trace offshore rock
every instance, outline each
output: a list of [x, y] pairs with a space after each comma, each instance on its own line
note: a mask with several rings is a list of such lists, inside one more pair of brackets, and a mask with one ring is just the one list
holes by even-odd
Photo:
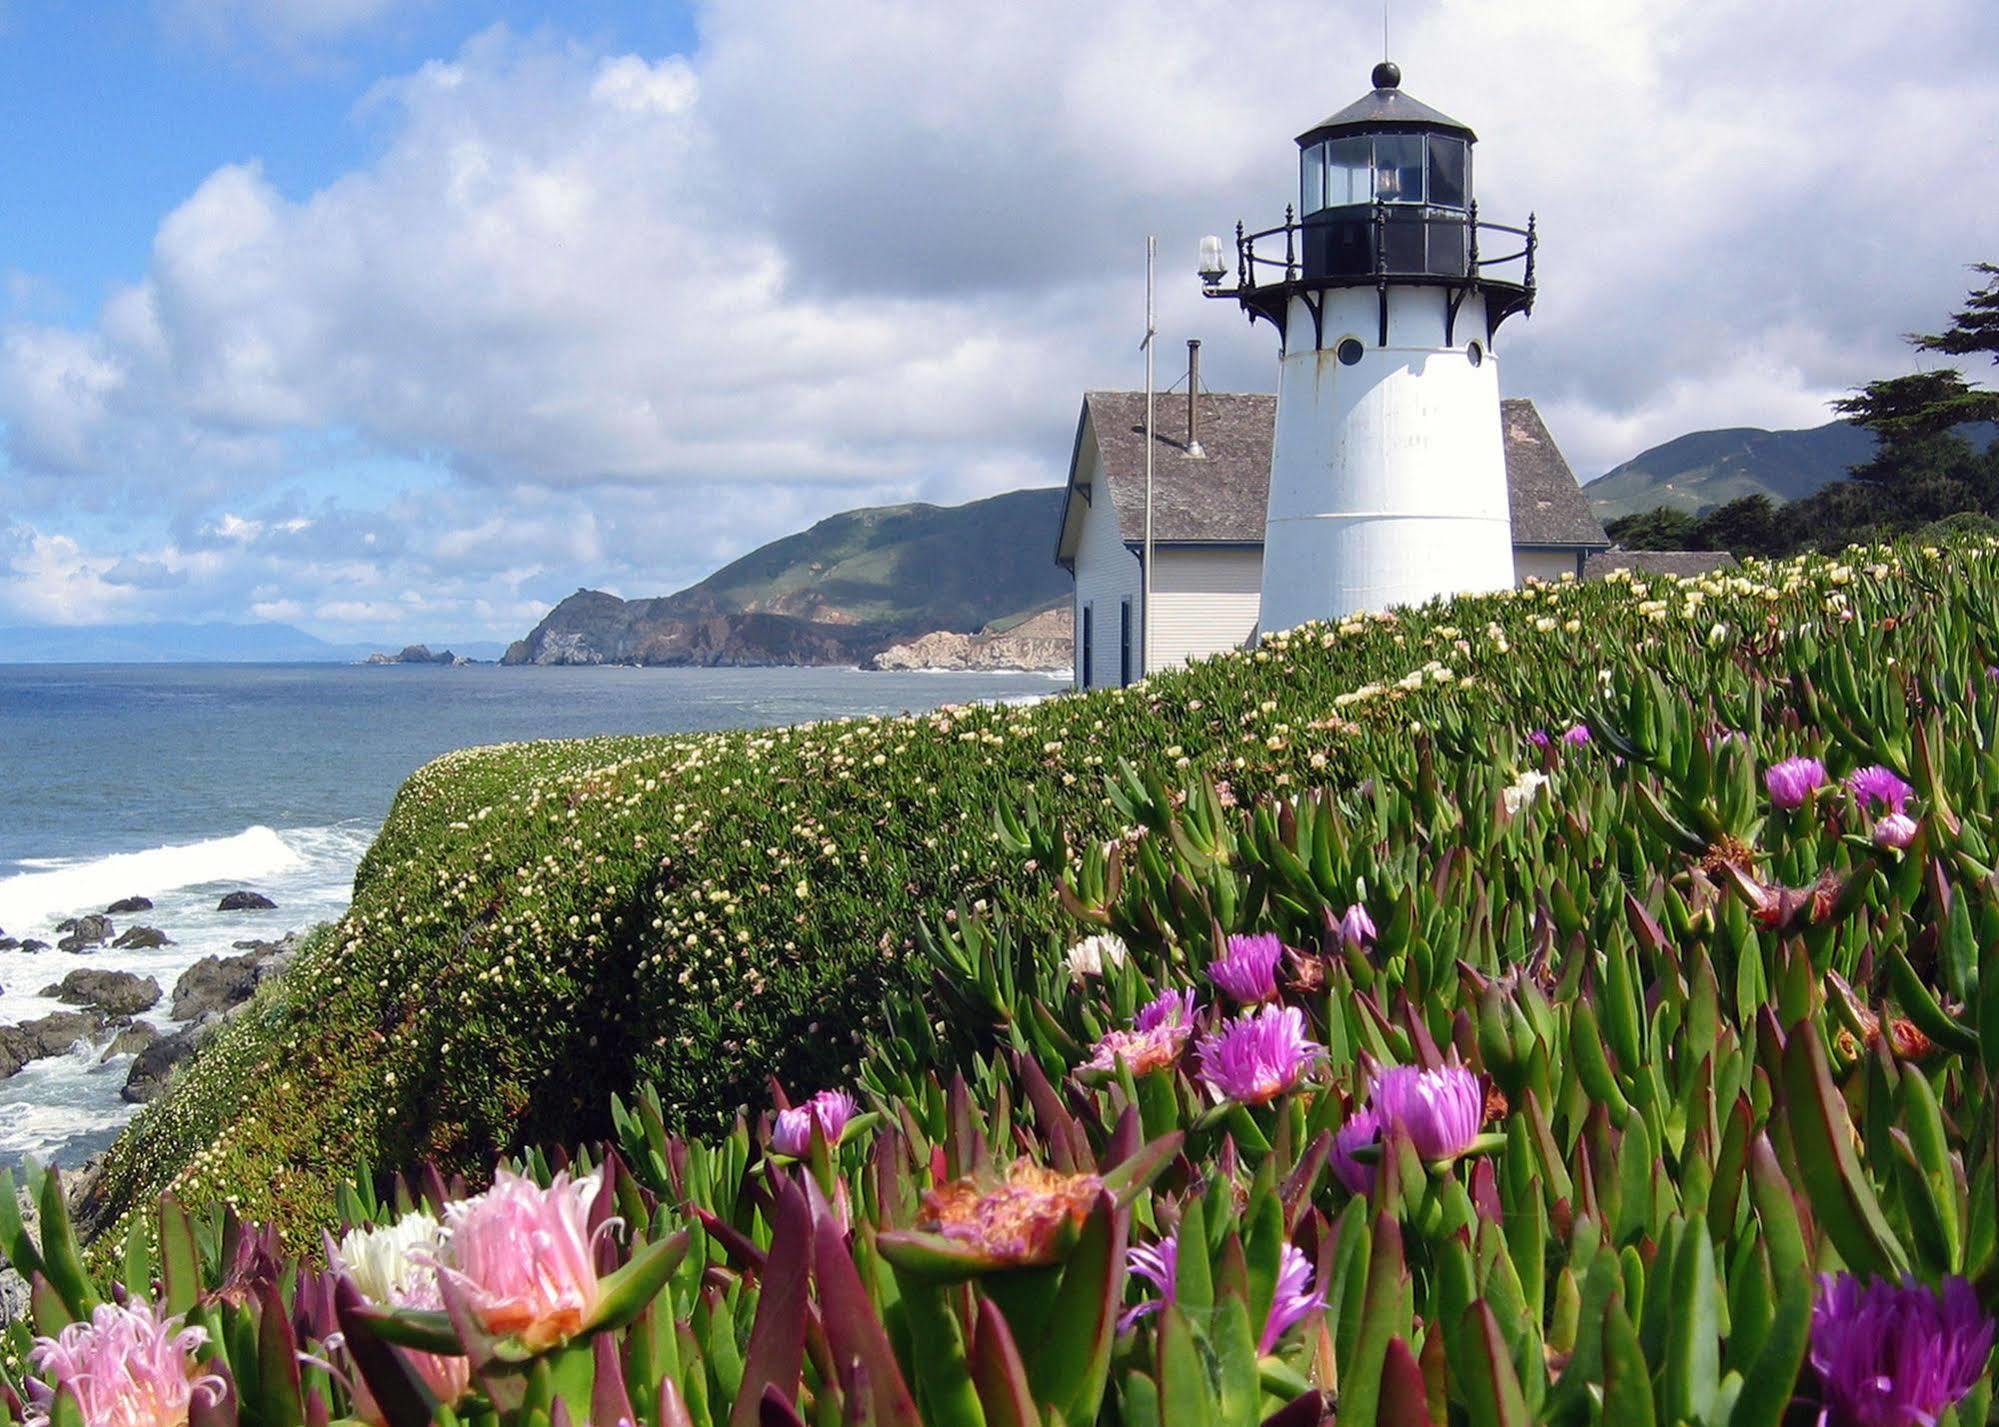
[[30, 1061], [65, 1053], [78, 1041], [93, 1037], [104, 1026], [104, 1016], [94, 1011], [59, 1012], [14, 1026], [0, 1027], [0, 1079], [11, 1077]]
[[207, 956], [195, 963], [176, 981], [169, 1014], [177, 1021], [196, 1020], [210, 1014], [220, 1013], [248, 1000], [258, 984], [258, 966], [264, 958], [254, 951], [232, 957]]
[[170, 1035], [158, 1037], [138, 1051], [120, 1096], [129, 1103], [142, 1104], [150, 1102], [164, 1090], [175, 1069], [192, 1055], [222, 1021], [220, 1015], [211, 1015]]
[[153, 977], [141, 978], [129, 972], [97, 969], [80, 969], [68, 973], [60, 983], [43, 988], [40, 994], [74, 1005], [96, 1010], [111, 1016], [129, 1016], [152, 1008], [161, 998], [161, 988]]
[[152, 910], [155, 903], [143, 896], [135, 896], [118, 900], [105, 909], [105, 915], [110, 916], [125, 915]]
[[218, 905], [218, 910], [226, 912], [233, 911], [275, 909], [276, 903], [262, 894], [247, 890], [239, 890], [223, 895]]
[[100, 914], [91, 914], [82, 917], [67, 919], [57, 924], [55, 931], [59, 934], [66, 934], [59, 946], [65, 950], [75, 949], [65, 943], [73, 941], [81, 945], [92, 945], [101, 944], [111, 939], [115, 929], [108, 916]]
[[159, 929], [143, 926], [132, 926], [112, 942], [113, 949], [153, 949], [176, 944]]

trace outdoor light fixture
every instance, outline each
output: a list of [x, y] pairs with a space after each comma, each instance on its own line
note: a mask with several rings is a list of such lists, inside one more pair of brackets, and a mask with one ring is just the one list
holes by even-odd
[[1198, 273], [1206, 288], [1213, 289], [1219, 286], [1227, 271], [1224, 261], [1222, 243], [1218, 236], [1210, 235], [1201, 238], [1199, 246]]

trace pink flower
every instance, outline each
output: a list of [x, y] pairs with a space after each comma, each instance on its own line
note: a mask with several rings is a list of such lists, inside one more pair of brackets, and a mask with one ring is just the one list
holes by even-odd
[[1354, 1149], [1379, 1144], [1382, 1126], [1380, 1114], [1370, 1108], [1363, 1108], [1351, 1115], [1336, 1134], [1330, 1154], [1330, 1164], [1335, 1177], [1352, 1193], [1365, 1196], [1372, 1192], [1377, 1173], [1377, 1165], [1357, 1161], [1353, 1157]]
[[1830, 1427], [1925, 1427], [1981, 1380], [1994, 1340], [1994, 1322], [1980, 1310], [1976, 1293], [1963, 1278], [1946, 1278], [1941, 1295], [1909, 1279], [1898, 1286], [1876, 1278], [1865, 1284], [1848, 1273], [1820, 1275], [1821, 1295], [1812, 1315], [1809, 1360], [1819, 1383], [1820, 1422]]
[[1103, 1181], [1095, 1174], [1065, 1174], [1019, 1159], [1010, 1164], [1003, 1181], [969, 1177], [942, 1184], [924, 1193], [920, 1224], [967, 1245], [1000, 1264], [1013, 1267], [1043, 1266], [1057, 1261], [1103, 1192]]
[[1877, 847], [1894, 850], [1905, 850], [1914, 842], [1919, 830], [1917, 822], [1904, 812], [1889, 812], [1875, 822], [1872, 832], [1872, 840]]
[[1450, 1159], [1462, 1154], [1478, 1136], [1484, 1122], [1485, 1098], [1477, 1076], [1463, 1067], [1452, 1066], [1434, 1071], [1398, 1066], [1381, 1072], [1373, 1087], [1372, 1106], [1385, 1128], [1398, 1127], [1407, 1133], [1419, 1156], [1426, 1161]]
[[1226, 955], [1210, 963], [1207, 969], [1210, 980], [1221, 990], [1239, 1003], [1246, 1004], [1275, 1000], [1277, 996], [1275, 969], [1283, 954], [1283, 944], [1273, 932], [1254, 935], [1232, 935], [1227, 938]]
[[1572, 747], [1579, 747], [1588, 745], [1592, 742], [1590, 730], [1585, 724], [1577, 723], [1568, 728], [1562, 735], [1562, 741]]
[[1181, 992], [1166, 991], [1138, 1012], [1131, 1030], [1111, 1030], [1096, 1043], [1091, 1060], [1082, 1069], [1093, 1071], [1115, 1071], [1121, 1058], [1136, 1076], [1175, 1064], [1192, 1031], [1195, 993], [1191, 988]]
[[1529, 743], [1538, 748], [1545, 749], [1552, 746], [1553, 740], [1545, 729], [1536, 728], [1530, 731], [1527, 736]]
[[1303, 1014], [1298, 1008], [1266, 1005], [1237, 1017], [1200, 1041], [1200, 1078], [1220, 1098], [1250, 1104], [1266, 1103], [1293, 1087], [1307, 1068], [1326, 1052], [1307, 1036]]
[[1791, 757], [1771, 766], [1765, 773], [1765, 786], [1775, 807], [1788, 811], [1798, 809], [1827, 782], [1826, 770], [1820, 760], [1804, 757]]
[[[1279, 1274], [1273, 1300], [1259, 1337], [1258, 1354], [1270, 1354], [1288, 1329], [1313, 1311], [1324, 1307], [1324, 1301], [1312, 1292], [1314, 1270], [1303, 1253], [1288, 1242], [1281, 1249]], [[1118, 1331], [1128, 1331], [1138, 1320], [1157, 1311], [1164, 1304], [1177, 1302], [1177, 1233], [1164, 1236], [1156, 1244], [1133, 1246], [1126, 1260], [1132, 1275], [1150, 1284], [1158, 1296], [1136, 1304], [1119, 1317]]]
[[[454, 1285], [463, 1290], [485, 1329], [498, 1337], [515, 1339], [531, 1351], [542, 1351], [575, 1336], [587, 1323], [599, 1304], [600, 1286], [594, 1263], [594, 1237], [588, 1223], [592, 1204], [603, 1183], [598, 1173], [573, 1181], [565, 1170], [545, 1189], [532, 1180], [501, 1169], [492, 1188], [477, 1197], [446, 1205], [447, 1238], [438, 1268]], [[599, 1233], [616, 1221], [606, 1220]]]
[[771, 1149], [777, 1153], [801, 1158], [810, 1151], [813, 1123], [817, 1122], [829, 1147], [838, 1145], [846, 1126], [859, 1109], [856, 1101], [845, 1090], [820, 1091], [803, 1105], [781, 1111], [776, 1117], [771, 1137]]
[[195, 1373], [194, 1355], [208, 1339], [202, 1327], [184, 1327], [179, 1317], [162, 1317], [158, 1309], [138, 1299], [125, 1304], [99, 1304], [88, 1322], [70, 1323], [55, 1337], [38, 1337], [29, 1357], [36, 1370], [54, 1377], [55, 1386], [32, 1380], [27, 1387], [36, 1400], [26, 1411], [30, 1427], [46, 1427], [56, 1391], [66, 1388], [77, 1400], [85, 1427], [180, 1427], [188, 1421], [194, 1396], [201, 1392], [210, 1403], [219, 1400], [226, 1386], [220, 1377]]
[[1348, 946], [1357, 949], [1364, 948], [1372, 944], [1378, 935], [1377, 928], [1365, 905], [1359, 902], [1347, 907], [1338, 924], [1342, 938]]
[[1872, 764], [1849, 775], [1845, 781], [1847, 787], [1863, 810], [1872, 812], [1881, 806], [1894, 813], [1902, 812], [1913, 788], [1888, 768]]

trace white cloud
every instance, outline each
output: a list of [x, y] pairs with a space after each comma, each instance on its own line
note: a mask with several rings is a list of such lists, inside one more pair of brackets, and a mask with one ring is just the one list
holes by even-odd
[[[1060, 477], [1082, 388], [1136, 383], [1143, 235], [1161, 238], [1163, 334], [1205, 336], [1211, 385], [1267, 388], [1275, 375], [1271, 333], [1199, 298], [1188, 268], [1200, 233], [1276, 221], [1294, 184], [1291, 135], [1361, 92], [1379, 38], [1368, 6], [1270, 0], [1248, 45], [1220, 0], [925, 8], [895, 0], [715, 0], [688, 56], [615, 55], [495, 28], [446, 59], [373, 86], [360, 107], [384, 137], [376, 159], [308, 194], [283, 191], [254, 163], [219, 168], [160, 223], [145, 267], [84, 330], [18, 319], [0, 327], [0, 420], [15, 473], [56, 504], [112, 490], [129, 507], [148, 489], [180, 518], [181, 547], [227, 553], [236, 573], [184, 588], [349, 621], [410, 589], [438, 591], [431, 610], [502, 620], [581, 581], [650, 594], [844, 503], [915, 496], [949, 500]], [[1999, 44], [1999, 11], [1976, 0], [1850, 13], [1831, 26], [1808, 0], [1718, 6], [1582, 0], [1502, 7], [1453, 0], [1396, 21], [1409, 90], [1479, 129], [1478, 188], [1489, 216], [1542, 221], [1541, 300], [1501, 341], [1508, 390], [1539, 398], [1576, 467], [1589, 476], [1645, 445], [1703, 425], [1813, 425], [1831, 394], [1908, 363], [1897, 334], [1940, 321], [1989, 241], [1973, 194], [1989, 189], [1999, 96], [1982, 58]], [[320, 501], [311, 466], [330, 447], [446, 475], [372, 515]], [[256, 12], [308, 40], [391, 18], [382, 0], [295, 4]], [[251, 5], [181, 5], [240, 27]], [[259, 528], [224, 539], [224, 515]]]

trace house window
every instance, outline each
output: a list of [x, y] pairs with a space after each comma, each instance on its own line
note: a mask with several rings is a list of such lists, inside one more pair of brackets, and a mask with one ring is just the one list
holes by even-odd
[[1093, 682], [1093, 606], [1085, 604], [1083, 608], [1081, 649], [1080, 660], [1082, 688], [1089, 689]]
[[1133, 625], [1131, 600], [1124, 599], [1120, 607], [1120, 686], [1128, 686], [1132, 681], [1132, 633]]

